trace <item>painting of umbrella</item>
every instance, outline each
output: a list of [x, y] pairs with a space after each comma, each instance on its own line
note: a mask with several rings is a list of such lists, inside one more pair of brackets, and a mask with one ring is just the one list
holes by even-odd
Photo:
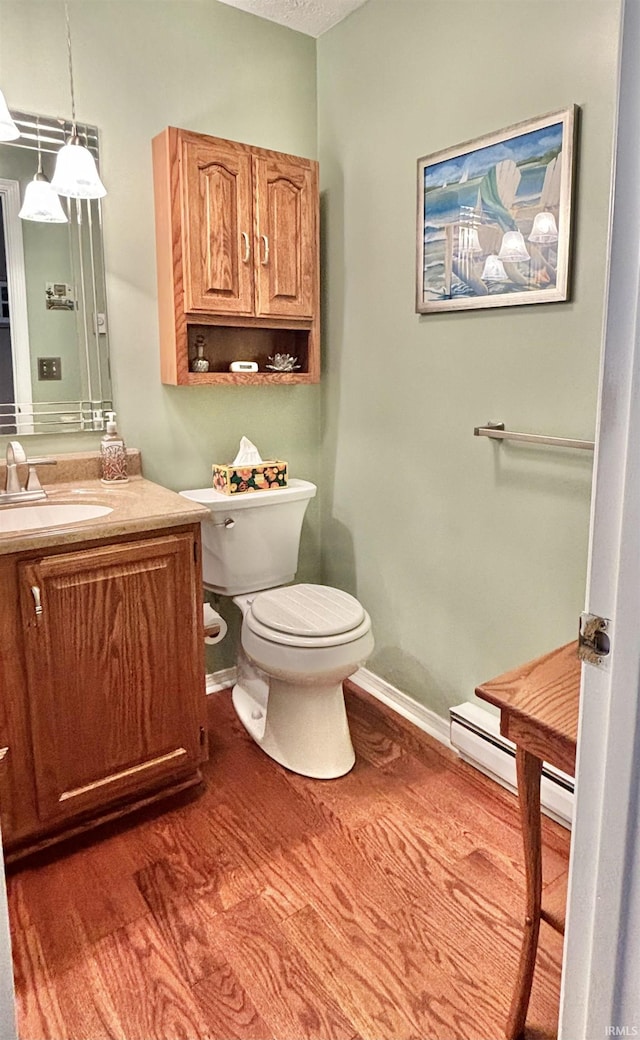
[[577, 107], [571, 107], [418, 159], [417, 311], [421, 313], [562, 301], [568, 300], [574, 163]]

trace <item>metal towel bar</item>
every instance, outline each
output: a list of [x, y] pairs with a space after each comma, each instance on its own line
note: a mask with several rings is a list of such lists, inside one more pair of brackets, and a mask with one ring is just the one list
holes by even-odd
[[504, 423], [494, 423], [488, 422], [486, 425], [474, 428], [474, 436], [481, 436], [501, 440], [507, 439], [547, 445], [558, 447], [564, 447], [589, 450], [594, 450], [595, 445], [593, 441], [516, 432], [505, 430]]

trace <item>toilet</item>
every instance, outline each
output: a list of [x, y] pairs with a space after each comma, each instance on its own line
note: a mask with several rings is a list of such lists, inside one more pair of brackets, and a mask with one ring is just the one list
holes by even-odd
[[291, 771], [321, 780], [339, 777], [350, 771], [355, 761], [341, 683], [367, 660], [374, 647], [370, 618], [358, 600], [344, 591], [319, 584], [289, 584], [295, 578], [303, 516], [317, 487], [310, 482], [293, 478], [285, 488], [228, 496], [210, 488], [184, 491], [180, 494], [210, 509], [210, 516], [201, 523], [204, 589], [231, 597], [242, 613], [241, 645], [237, 663], [237, 680], [232, 696], [235, 711], [249, 735], [270, 757]]

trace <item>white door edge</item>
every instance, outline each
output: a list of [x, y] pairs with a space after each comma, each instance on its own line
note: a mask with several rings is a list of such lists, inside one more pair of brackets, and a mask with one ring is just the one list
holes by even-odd
[[612, 654], [602, 666], [583, 665], [576, 787], [576, 810], [573, 834], [559, 1029], [559, 1040], [590, 1040], [613, 1035], [640, 1036], [640, 815], [638, 811], [640, 746], [638, 705], [640, 678], [640, 317], [638, 305], [640, 286], [640, 42], [640, 4], [632, 0], [622, 10], [622, 39], [614, 201], [607, 310], [601, 372], [586, 610], [611, 619]]
[[18, 1040], [18, 1035], [16, 1023], [15, 1004], [11, 943], [3, 856], [1, 834], [0, 835], [0, 1040]]

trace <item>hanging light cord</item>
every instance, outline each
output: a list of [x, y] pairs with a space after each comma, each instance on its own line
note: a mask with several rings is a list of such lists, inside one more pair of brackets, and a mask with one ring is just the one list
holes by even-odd
[[67, 40], [68, 62], [70, 82], [71, 106], [73, 132], [74, 136], [76, 133], [76, 124], [75, 101], [73, 70], [72, 57], [71, 34], [69, 10], [68, 2], [64, 2]]

